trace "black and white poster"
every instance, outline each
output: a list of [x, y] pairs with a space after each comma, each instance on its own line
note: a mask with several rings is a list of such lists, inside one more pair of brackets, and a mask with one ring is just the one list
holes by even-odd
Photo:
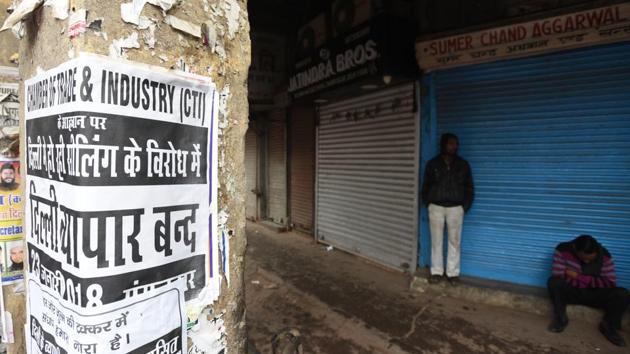
[[[157, 300], [160, 306], [143, 308], [133, 300], [157, 299], [164, 293], [181, 291], [182, 301], [199, 303], [200, 293], [207, 304], [217, 298], [219, 290], [216, 211], [217, 165], [217, 116], [218, 94], [209, 78], [148, 66], [83, 54], [77, 58], [26, 81], [24, 87], [26, 134], [25, 234], [28, 259], [26, 271], [29, 298], [28, 305], [32, 353], [48, 352], [33, 350], [42, 338], [53, 341], [61, 353], [118, 352], [95, 342], [93, 347], [74, 346], [73, 335], [82, 333], [46, 330], [46, 304], [51, 303], [64, 315], [85, 316], [99, 314], [105, 322], [110, 320], [104, 313], [128, 311], [127, 332], [133, 337], [135, 327], [169, 325], [151, 333], [167, 333], [165, 338], [124, 338], [128, 346], [120, 346], [120, 353], [151, 352], [150, 346], [174, 339], [171, 317], [182, 317], [182, 327], [186, 325], [186, 311], [175, 301]], [[137, 306], [151, 313], [156, 322], [149, 324], [133, 313]]]

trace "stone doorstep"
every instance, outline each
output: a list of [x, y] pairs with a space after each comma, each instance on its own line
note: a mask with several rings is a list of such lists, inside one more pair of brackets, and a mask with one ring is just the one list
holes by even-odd
[[[498, 306], [543, 316], [548, 316], [551, 321], [552, 307], [547, 297], [541, 295], [540, 293], [544, 293], [544, 289], [535, 293], [519, 293], [515, 291], [508, 291], [484, 286], [472, 285], [475, 281], [463, 277], [461, 283], [456, 286], [451, 286], [445, 281], [438, 284], [429, 284], [426, 276], [414, 276], [410, 286], [411, 290], [423, 293], [428, 290], [442, 292], [451, 297], [494, 306]], [[600, 310], [578, 305], [568, 305], [567, 312], [570, 319], [580, 319], [595, 325], [601, 321], [602, 313]], [[624, 329], [630, 329], [630, 311], [626, 311], [622, 325]]]

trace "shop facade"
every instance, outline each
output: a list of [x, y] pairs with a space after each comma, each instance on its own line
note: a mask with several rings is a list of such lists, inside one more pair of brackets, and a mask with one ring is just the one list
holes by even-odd
[[270, 222], [282, 227], [288, 225], [287, 194], [287, 118], [286, 99], [277, 93], [283, 91], [286, 78], [285, 67], [285, 40], [283, 36], [275, 33], [255, 32], [252, 36], [252, 64], [249, 71], [248, 94], [250, 109], [249, 125], [245, 138], [246, 194], [246, 215], [249, 220]]
[[[289, 81], [289, 91], [293, 99], [289, 123], [291, 135], [289, 139], [291, 224], [296, 228], [312, 233], [317, 241], [366, 258], [388, 267], [404, 271], [414, 271], [417, 263], [418, 195], [417, 171], [419, 163], [419, 121], [417, 71], [414, 61], [412, 24], [385, 13], [367, 15], [363, 21], [341, 31], [331, 31], [334, 37], [319, 41], [319, 46], [296, 59], [294, 69]], [[310, 131], [313, 135], [311, 140], [304, 136]]]
[[[462, 244], [462, 275], [533, 286], [544, 286], [549, 275], [553, 251], [556, 244], [583, 234], [592, 234], [613, 253], [620, 285], [630, 286], [630, 156], [630, 4], [621, 4], [592, 10], [451, 37], [417, 42], [417, 58], [423, 71], [421, 172], [436, 152], [440, 134], [446, 132], [458, 134], [461, 143], [460, 154], [471, 163], [476, 193], [473, 207], [465, 217]], [[421, 207], [421, 251], [419, 266], [428, 266], [430, 245], [427, 210]]]
[[417, 110], [417, 86], [413, 82], [402, 84], [320, 106], [317, 133], [316, 214], [316, 238], [321, 242], [368, 258], [389, 267], [409, 271], [414, 270], [417, 249], [418, 183], [417, 175], [419, 156], [419, 114]]
[[289, 195], [290, 227], [306, 234], [312, 234], [314, 229], [315, 148], [316, 113], [314, 105], [308, 101], [301, 104], [294, 104], [290, 109], [290, 116], [288, 124], [289, 138], [288, 154], [289, 158], [289, 179], [288, 183]]

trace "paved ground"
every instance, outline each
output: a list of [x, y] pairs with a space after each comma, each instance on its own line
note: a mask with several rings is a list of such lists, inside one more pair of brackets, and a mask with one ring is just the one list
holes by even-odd
[[[246, 295], [249, 339], [262, 354], [271, 353], [271, 337], [286, 329], [296, 329], [300, 332], [305, 353], [458, 353], [600, 353], [613, 354], [630, 352], [613, 346], [604, 339], [593, 325], [573, 321], [565, 333], [559, 335], [546, 332], [548, 318], [502, 308], [472, 303], [447, 297], [437, 289], [420, 294], [409, 290], [409, 277], [383, 269], [354, 256], [334, 250], [328, 252], [325, 247], [314, 243], [311, 238], [293, 233], [275, 234], [257, 225], [249, 225], [248, 230], [248, 249], [246, 259]], [[625, 339], [630, 340], [629, 332], [624, 332]]]

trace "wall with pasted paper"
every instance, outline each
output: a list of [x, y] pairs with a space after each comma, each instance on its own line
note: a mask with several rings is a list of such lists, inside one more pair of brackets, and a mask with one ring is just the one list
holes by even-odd
[[[134, 1], [141, 4], [138, 17], [123, 15], [120, 2], [88, 1], [72, 1], [68, 18], [64, 20], [55, 17], [52, 7], [41, 6], [24, 22], [25, 34], [20, 43], [20, 53], [23, 57], [21, 72], [23, 77], [30, 78], [40, 71], [51, 69], [83, 52], [89, 52], [211, 77], [220, 93], [218, 162], [219, 172], [219, 210], [222, 216], [219, 221], [219, 232], [225, 235], [226, 244], [221, 247], [226, 264], [220, 267], [223, 277], [230, 277], [221, 284], [221, 295], [218, 301], [212, 304], [199, 303], [199, 310], [190, 316], [199, 316], [200, 320], [192, 329], [195, 333], [219, 333], [218, 340], [225, 343], [230, 352], [244, 352], [245, 338], [242, 267], [245, 244], [244, 229], [244, 212], [242, 200], [244, 194], [243, 143], [248, 111], [246, 82], [250, 55], [249, 28], [245, 1], [227, 0], [185, 0], [177, 2], [165, 0], [157, 2], [158, 6], [147, 4], [143, 1]], [[199, 340], [208, 336], [190, 335], [191, 343], [197, 352], [216, 353], [217, 341]], [[24, 346], [16, 339], [16, 344], [8, 349], [10, 353], [24, 353]], [[23, 333], [16, 333], [16, 337], [23, 337]]]

